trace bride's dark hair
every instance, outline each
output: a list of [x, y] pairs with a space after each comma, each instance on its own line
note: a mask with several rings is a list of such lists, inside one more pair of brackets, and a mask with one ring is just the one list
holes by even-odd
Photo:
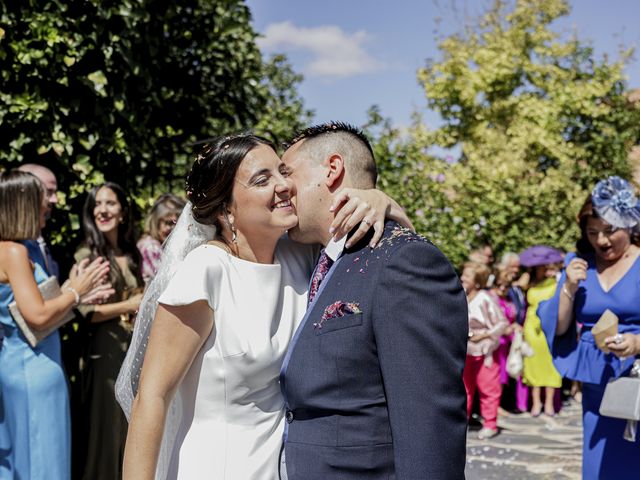
[[273, 143], [266, 139], [250, 133], [244, 133], [227, 136], [219, 137], [204, 145], [198, 154], [186, 180], [186, 188], [187, 198], [193, 205], [193, 217], [198, 223], [215, 226], [218, 232], [222, 230], [217, 218], [231, 200], [235, 176], [242, 161], [250, 151], [261, 145], [266, 145], [275, 150]]

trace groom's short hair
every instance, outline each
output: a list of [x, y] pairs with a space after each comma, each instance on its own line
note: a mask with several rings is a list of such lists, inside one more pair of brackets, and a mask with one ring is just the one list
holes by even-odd
[[305, 139], [298, 152], [304, 152], [317, 161], [321, 161], [334, 153], [338, 153], [343, 157], [350, 180], [355, 188], [374, 188], [377, 180], [377, 169], [371, 144], [363, 132], [358, 128], [343, 122], [332, 122], [309, 127], [296, 134], [289, 142], [285, 143], [285, 149]]

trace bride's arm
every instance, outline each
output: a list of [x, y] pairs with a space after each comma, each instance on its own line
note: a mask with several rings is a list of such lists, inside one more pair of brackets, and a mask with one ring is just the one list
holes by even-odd
[[124, 480], [135, 480], [146, 479], [154, 480], [157, 462], [164, 430], [167, 410], [172, 398], [198, 352], [208, 337], [213, 326], [213, 313], [204, 299], [185, 306], [177, 306], [159, 305], [152, 327], [141, 375], [138, 392], [133, 404], [124, 457]]
[[360, 222], [359, 227], [349, 239], [346, 245], [347, 248], [356, 243], [373, 227], [374, 233], [369, 246], [374, 247], [383, 235], [385, 218], [389, 218], [414, 231], [415, 229], [402, 207], [393, 199], [380, 190], [374, 189], [361, 190], [363, 189], [344, 188], [338, 192], [334, 198], [330, 211], [336, 212], [331, 228], [337, 240], [348, 233]]

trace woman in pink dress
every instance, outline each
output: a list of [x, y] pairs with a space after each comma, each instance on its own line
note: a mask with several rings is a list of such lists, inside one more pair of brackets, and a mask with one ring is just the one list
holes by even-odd
[[508, 293], [512, 280], [512, 275], [508, 270], [498, 267], [495, 276], [495, 282], [490, 292], [492, 296], [500, 308], [509, 325], [505, 329], [503, 334], [500, 338], [500, 343], [497, 350], [498, 362], [500, 369], [500, 383], [506, 386], [509, 382], [509, 377], [506, 367], [512, 340], [515, 332], [521, 329], [520, 325], [515, 322], [516, 314], [516, 309], [514, 304], [509, 299]]

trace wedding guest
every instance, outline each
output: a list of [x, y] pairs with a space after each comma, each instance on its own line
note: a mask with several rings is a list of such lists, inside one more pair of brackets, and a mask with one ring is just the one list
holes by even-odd
[[469, 329], [469, 337], [463, 378], [467, 395], [467, 411], [470, 418], [476, 389], [479, 394], [481, 415], [484, 421], [482, 429], [478, 432], [478, 439], [488, 439], [498, 435], [497, 418], [502, 390], [500, 379], [500, 367], [497, 349], [500, 343], [500, 339], [508, 325], [499, 307], [486, 290], [486, 283], [490, 273], [489, 268], [485, 265], [473, 262], [466, 262], [463, 267], [461, 282], [466, 294], [468, 303]]
[[486, 283], [486, 288], [489, 288], [493, 286], [495, 279], [493, 271], [493, 266], [495, 258], [494, 255], [493, 248], [489, 242], [485, 242], [480, 245], [480, 247], [470, 252], [469, 257], [469, 261], [486, 265], [489, 269], [489, 276]]
[[490, 291], [491, 296], [496, 302], [500, 308], [508, 324], [500, 338], [500, 343], [497, 352], [499, 367], [499, 374], [500, 382], [503, 387], [503, 394], [504, 396], [505, 387], [509, 385], [510, 376], [507, 372], [507, 360], [511, 346], [511, 343], [515, 332], [521, 329], [520, 325], [515, 322], [516, 308], [509, 298], [508, 293], [511, 284], [512, 276], [511, 271], [501, 268], [497, 268], [495, 275], [495, 282]]
[[[513, 252], [505, 252], [501, 257], [499, 268], [507, 270], [510, 274], [512, 278], [508, 291], [508, 299], [514, 305], [515, 311], [515, 324], [523, 327], [526, 316], [527, 306], [525, 288], [528, 287], [529, 279], [529, 274], [521, 272], [520, 258], [518, 254]], [[524, 383], [521, 375], [515, 380], [515, 407], [518, 412], [527, 412], [529, 400], [529, 388]]]
[[137, 247], [140, 252], [142, 259], [142, 278], [147, 285], [155, 275], [159, 267], [162, 253], [162, 246], [164, 242], [173, 229], [177, 220], [185, 205], [185, 201], [176, 195], [169, 193], [165, 193], [158, 197], [154, 203], [145, 221], [145, 227], [144, 234], [137, 243]]
[[501, 257], [500, 261], [497, 268], [508, 272], [511, 277], [511, 281], [508, 291], [508, 296], [510, 300], [514, 305], [516, 312], [515, 321], [522, 326], [526, 316], [526, 296], [523, 290], [523, 284], [528, 285], [528, 276], [526, 276], [526, 283], [523, 279], [524, 275], [521, 275], [521, 266], [519, 254], [512, 252], [505, 252]]
[[544, 413], [548, 416], [556, 415], [554, 403], [556, 391], [562, 384], [562, 378], [555, 368], [546, 341], [537, 312], [538, 305], [553, 296], [557, 285], [556, 275], [559, 271], [559, 264], [563, 259], [562, 251], [543, 245], [536, 245], [524, 251], [520, 256], [522, 265], [532, 268], [532, 280], [527, 293], [528, 308], [523, 329], [525, 341], [529, 344], [533, 351], [533, 355], [524, 359], [523, 381], [531, 388], [531, 415], [536, 418], [543, 412], [542, 393], [544, 388]]
[[132, 316], [139, 307], [143, 283], [140, 268], [140, 255], [135, 245], [134, 226], [131, 204], [123, 188], [111, 181], [93, 188], [88, 194], [83, 211], [84, 244], [77, 250], [75, 257], [77, 261], [87, 258], [93, 259], [100, 256], [108, 259], [111, 270], [110, 278], [116, 292], [104, 303], [80, 309], [89, 320], [84, 359], [84, 367], [81, 373], [81, 389], [83, 393], [78, 421], [84, 428], [74, 445], [74, 467], [78, 467], [81, 478], [111, 480], [120, 479], [122, 475], [122, 462], [127, 431], [127, 421], [115, 398], [114, 385], [130, 341]]
[[[70, 381], [71, 399], [75, 400], [78, 396], [73, 391], [77, 386], [73, 379], [78, 378], [78, 345], [77, 324], [74, 320], [59, 328], [59, 333], [61, 340], [61, 352], [64, 369]], [[40, 164], [26, 163], [19, 166], [17, 170], [34, 174], [44, 185], [47, 204], [47, 209], [45, 215], [45, 222], [49, 221], [53, 211], [58, 205], [58, 185], [56, 175], [48, 168]], [[59, 266], [52, 254], [42, 231], [41, 230], [36, 240], [25, 240], [24, 244], [28, 251], [31, 260], [42, 267], [47, 274], [57, 277], [60, 281], [64, 280], [60, 275]], [[75, 404], [70, 407], [75, 411]]]
[[495, 259], [494, 252], [493, 248], [491, 244], [487, 242], [486, 242], [481, 245], [480, 249], [486, 258], [487, 264], [490, 268], [494, 263]]
[[[53, 172], [48, 168], [42, 165], [30, 163], [26, 163], [18, 167], [19, 171], [30, 173], [38, 178], [44, 186], [47, 205], [45, 216], [45, 223], [50, 217], [53, 210], [56, 206], [58, 202], [57, 191], [57, 180]], [[40, 231], [36, 240], [25, 240], [24, 244], [28, 251], [31, 259], [42, 267], [48, 275], [52, 275], [59, 278], [59, 268], [57, 263], [52, 256], [46, 241]]]
[[[581, 235], [577, 243], [577, 254], [568, 254], [565, 262], [566, 268], [559, 281], [558, 289], [552, 299], [540, 305], [539, 313], [551, 350], [555, 365], [563, 376], [582, 382], [583, 432], [583, 460], [582, 473], [585, 480], [605, 480], [627, 478], [636, 470], [640, 440], [628, 441], [623, 438], [626, 424], [625, 420], [601, 416], [599, 410], [605, 387], [610, 379], [628, 374], [635, 359], [640, 353], [640, 248], [640, 204], [630, 184], [620, 177], [612, 176], [599, 182], [583, 204], [577, 217]], [[618, 335], [606, 339], [606, 346], [612, 353], [605, 353], [596, 346], [591, 330], [606, 308], [618, 316]], [[583, 325], [577, 335], [576, 326], [578, 322]]]
[[6, 335], [0, 347], [0, 479], [65, 479], [70, 477], [71, 469], [69, 396], [61, 356], [58, 329], [54, 330], [33, 348], [8, 310], [14, 301], [28, 327], [34, 330], [43, 330], [56, 325], [79, 303], [100, 299], [110, 294], [109, 285], [103, 285], [103, 280], [108, 273], [109, 265], [98, 257], [88, 267], [84, 261], [79, 269], [74, 267], [59, 296], [45, 301], [38, 287], [49, 277], [41, 265], [31, 261], [23, 241], [36, 239], [44, 225], [48, 205], [44, 187], [33, 174], [15, 170], [0, 174], [0, 323]]

